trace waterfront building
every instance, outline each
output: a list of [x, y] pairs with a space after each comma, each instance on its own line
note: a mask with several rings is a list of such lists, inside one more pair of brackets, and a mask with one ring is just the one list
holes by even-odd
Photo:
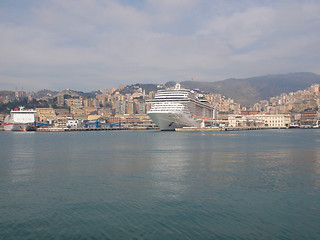
[[254, 117], [254, 115], [230, 115], [228, 118], [228, 122], [226, 125], [230, 127], [264, 127], [264, 123], [263, 120]]
[[54, 122], [54, 127], [61, 128], [65, 128], [67, 125], [67, 123], [69, 119], [68, 119], [64, 117], [60, 116], [61, 117], [57, 117]]
[[82, 125], [82, 121], [77, 119], [69, 119], [68, 121], [67, 119], [66, 127], [69, 128], [80, 128]]
[[114, 123], [121, 122], [121, 117], [119, 116], [109, 116], [111, 117], [107, 117], [106, 120], [110, 123]]
[[310, 127], [312, 126], [317, 115], [317, 112], [315, 111], [307, 111], [309, 112], [305, 112], [301, 113], [300, 124], [300, 126], [306, 127]]
[[37, 121], [44, 122], [52, 120], [56, 117], [56, 113], [54, 109], [52, 108], [35, 108], [36, 112], [35, 117]]
[[275, 114], [271, 115], [259, 114], [257, 115], [253, 115], [254, 119], [257, 119], [263, 121], [264, 125], [264, 127], [273, 128], [285, 128], [290, 126], [291, 122], [291, 116], [288, 114]]
[[261, 114], [257, 114], [255, 115], [232, 115], [228, 116], [228, 121], [226, 125], [230, 127], [253, 127], [274, 128], [286, 128], [290, 126], [291, 122], [292, 122], [291, 117], [289, 114], [275, 114], [271, 115]]

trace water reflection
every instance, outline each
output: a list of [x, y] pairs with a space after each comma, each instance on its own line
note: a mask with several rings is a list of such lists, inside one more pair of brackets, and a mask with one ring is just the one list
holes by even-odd
[[[154, 178], [158, 180], [158, 185], [160, 192], [164, 189], [177, 195], [182, 195], [187, 192], [191, 194], [196, 188], [209, 187], [217, 189], [221, 189], [229, 187], [244, 189], [266, 189], [280, 191], [302, 191], [308, 189], [319, 189], [319, 162], [320, 150], [315, 148], [307, 150], [302, 146], [294, 147], [292, 146], [298, 143], [292, 142], [284, 144], [282, 139], [267, 138], [255, 134], [249, 135], [246, 133], [223, 135], [220, 133], [216, 135], [211, 133], [201, 133], [197, 134], [193, 133], [175, 136], [173, 141], [170, 140], [170, 132], [165, 140], [161, 134], [152, 144], [154, 150], [150, 157], [153, 161], [152, 170]], [[262, 142], [256, 140], [261, 138]], [[279, 140], [279, 144], [275, 143]], [[272, 143], [274, 146], [270, 147]]]
[[11, 134], [10, 146], [7, 150], [6, 159], [9, 163], [9, 177], [12, 182], [27, 182], [32, 180], [34, 170], [35, 160], [35, 148], [36, 148], [34, 140], [35, 135], [33, 132], [27, 133], [13, 132], [15, 133], [8, 133]]
[[110, 131], [104, 132], [53, 133], [36, 133], [35, 136], [26, 134], [0, 133], [1, 145], [0, 179], [2, 192], [17, 193], [0, 195], [1, 208], [4, 213], [0, 223], [0, 232], [5, 234], [3, 239], [11, 239], [37, 230], [39, 238], [75, 239], [81, 235], [94, 239], [174, 238], [179, 239], [209, 239], [214, 236], [218, 239], [260, 239], [287, 239], [298, 238], [318, 239], [319, 202], [319, 136], [301, 132], [256, 131], [252, 132], [214, 133], [191, 133]]

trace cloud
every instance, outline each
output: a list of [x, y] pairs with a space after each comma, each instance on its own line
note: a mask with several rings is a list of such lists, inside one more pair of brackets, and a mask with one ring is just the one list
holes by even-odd
[[269, 7], [259, 7], [257, 8], [251, 8], [244, 12], [237, 12], [230, 16], [225, 16], [215, 19], [209, 24], [207, 28], [199, 32], [198, 34], [219, 36], [219, 38], [229, 44], [232, 48], [239, 49], [243, 48], [259, 40], [270, 32], [270, 28], [274, 23], [275, 10]]
[[22, 86], [31, 90], [47, 87], [53, 89], [73, 88], [80, 90], [90, 90], [140, 82], [156, 83], [174, 80], [178, 81], [191, 79], [192, 75], [197, 76], [197, 80], [213, 81], [231, 77], [243, 77], [263, 74], [302, 71], [320, 72], [317, 65], [320, 59], [318, 43], [320, 39], [320, 4], [316, 1], [287, 1], [267, 2], [246, 1], [242, 2], [224, 1], [193, 0], [183, 1], [159, 1], [151, 0], [136, 5], [134, 1], [96, 0], [89, 1], [81, 0], [77, 1], [54, 0], [50, 1], [30, 1], [20, 9], [16, 5], [0, 6], [0, 30], [2, 34], [0, 41], [0, 83], [4, 88]]
[[230, 15], [217, 17], [210, 20], [197, 34], [206, 37], [211, 36], [221, 41], [224, 45], [229, 47], [231, 53], [229, 56], [225, 55], [229, 64], [226, 66], [236, 75], [251, 76], [255, 74], [281, 73], [289, 71], [309, 71], [320, 72], [316, 65], [315, 58], [317, 58], [315, 53], [320, 51], [318, 44], [320, 37], [319, 4], [311, 3], [293, 3], [291, 4], [278, 4], [275, 6], [257, 6], [249, 8], [241, 12], [235, 12]]

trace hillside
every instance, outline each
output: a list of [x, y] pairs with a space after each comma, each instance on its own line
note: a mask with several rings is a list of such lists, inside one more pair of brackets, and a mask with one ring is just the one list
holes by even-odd
[[283, 93], [287, 93], [305, 89], [316, 83], [320, 83], [320, 75], [312, 73], [303, 72], [299, 73], [294, 73], [273, 75], [261, 76], [243, 79], [228, 79], [223, 81], [213, 82], [205, 82], [189, 81], [181, 82], [181, 85], [186, 88], [193, 89], [197, 88], [203, 91], [214, 93], [218, 93], [228, 97], [232, 98], [237, 102], [243, 105], [250, 106], [262, 100], [267, 100], [271, 97], [277, 96]]

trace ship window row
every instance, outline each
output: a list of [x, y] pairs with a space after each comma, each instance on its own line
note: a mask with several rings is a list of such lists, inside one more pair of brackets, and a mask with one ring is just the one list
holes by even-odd
[[189, 96], [185, 95], [159, 95], [161, 96], [156, 96], [155, 99], [168, 98], [186, 98]]
[[156, 104], [161, 105], [180, 105], [182, 104], [171, 102], [169, 102], [161, 103], [160, 102]]
[[156, 94], [186, 94], [190, 93], [186, 91], [176, 91], [172, 92], [168, 91], [160, 91]]
[[163, 110], [174, 109], [175, 111], [175, 109], [179, 110], [183, 110], [185, 108], [183, 107], [156, 107], [151, 109], [158, 110]]

